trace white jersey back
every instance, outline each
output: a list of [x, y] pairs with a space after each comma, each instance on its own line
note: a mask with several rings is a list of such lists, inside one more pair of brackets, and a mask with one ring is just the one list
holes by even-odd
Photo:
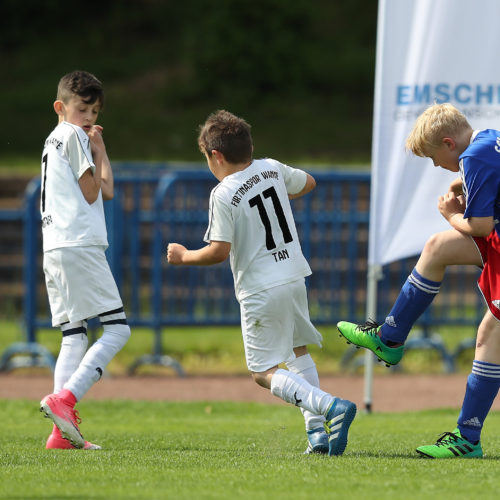
[[306, 182], [306, 172], [293, 168], [271, 159], [253, 160], [251, 165], [244, 170], [228, 176], [212, 190], [210, 198], [209, 225], [204, 238], [205, 242], [214, 241], [222, 241], [231, 243], [230, 261], [234, 279], [236, 296], [238, 300], [263, 290], [299, 279], [311, 274], [310, 268], [302, 253], [288, 196], [302, 190]]
[[88, 135], [81, 128], [67, 122], [61, 122], [52, 132], [46, 140], [42, 156], [42, 181], [40, 201], [40, 208], [42, 220], [43, 250], [47, 251], [55, 248], [96, 245], [108, 246], [102, 196], [100, 191], [96, 201], [90, 205], [85, 199], [77, 181], [88, 168], [95, 172]]

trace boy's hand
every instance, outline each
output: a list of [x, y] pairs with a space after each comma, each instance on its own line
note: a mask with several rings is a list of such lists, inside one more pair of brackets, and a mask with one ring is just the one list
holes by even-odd
[[105, 147], [102, 135], [103, 133], [103, 127], [99, 125], [94, 125], [89, 132], [88, 135], [90, 142], [91, 150], [94, 155], [97, 152], [101, 152], [105, 150]]
[[444, 196], [440, 196], [438, 200], [438, 208], [443, 217], [448, 220], [456, 214], [464, 214], [466, 206], [465, 204], [465, 200], [463, 196], [458, 196], [453, 192], [447, 192]]
[[187, 250], [185, 246], [175, 243], [169, 243], [167, 249], [167, 259], [169, 264], [178, 265], [182, 264], [183, 256]]
[[458, 196], [463, 194], [463, 187], [461, 177], [458, 177], [450, 184], [449, 191], [454, 193]]

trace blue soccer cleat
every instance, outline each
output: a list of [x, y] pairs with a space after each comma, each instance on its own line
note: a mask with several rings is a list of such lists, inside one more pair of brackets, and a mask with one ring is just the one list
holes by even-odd
[[329, 448], [328, 435], [323, 427], [320, 427], [307, 431], [308, 445], [307, 449], [305, 450], [304, 454], [326, 454], [329, 452]]
[[348, 431], [351, 424], [355, 417], [357, 409], [355, 404], [349, 401], [338, 398], [335, 398], [326, 415], [325, 429], [328, 435], [329, 445], [329, 455], [334, 456], [341, 455], [344, 451], [347, 445], [348, 435]]

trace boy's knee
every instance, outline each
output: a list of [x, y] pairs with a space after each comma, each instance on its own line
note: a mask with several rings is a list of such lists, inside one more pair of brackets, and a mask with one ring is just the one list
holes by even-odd
[[425, 254], [431, 258], [435, 258], [440, 255], [442, 247], [443, 241], [443, 237], [442, 233], [436, 233], [429, 237], [429, 238], [425, 244], [422, 254]]
[[277, 368], [278, 367], [273, 367], [273, 368], [263, 372], [252, 372], [252, 377], [254, 381], [255, 382], [259, 385], [265, 388], [269, 389], [271, 385], [271, 380], [272, 376], [276, 370]]
[[113, 325], [105, 325], [103, 334], [101, 340], [111, 342], [120, 349], [124, 346], [131, 336], [131, 332], [130, 328], [128, 324], [115, 324]]
[[251, 373], [254, 382], [262, 386], [264, 381], [265, 377], [263, 377], [263, 372], [252, 372], [252, 375]]

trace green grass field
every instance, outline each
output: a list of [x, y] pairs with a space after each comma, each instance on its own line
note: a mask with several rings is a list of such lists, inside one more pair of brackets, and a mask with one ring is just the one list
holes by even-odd
[[80, 403], [80, 410], [86, 416], [82, 428], [86, 436], [105, 447], [101, 451], [46, 450], [42, 447], [52, 425], [38, 413], [37, 401], [1, 401], [0, 406], [0, 498], [30, 499], [34, 498], [171, 499], [305, 499], [328, 498], [350, 499], [477, 498], [498, 498], [500, 447], [500, 413], [489, 415], [483, 434], [484, 459], [429, 460], [418, 457], [414, 451], [415, 446], [433, 442], [440, 431], [451, 430], [457, 415], [456, 409], [397, 414], [359, 414], [351, 428], [348, 448], [342, 457], [304, 456], [305, 440], [302, 417], [297, 409], [288, 406], [241, 403], [182, 403], [117, 401]]

